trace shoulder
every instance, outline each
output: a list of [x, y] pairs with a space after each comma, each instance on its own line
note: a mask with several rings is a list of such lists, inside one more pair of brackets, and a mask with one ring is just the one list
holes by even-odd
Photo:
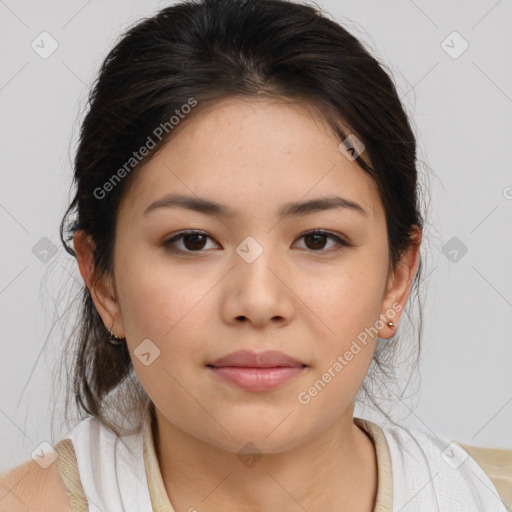
[[484, 471], [493, 483], [497, 490], [503, 502], [512, 510], [512, 449], [508, 449], [488, 448], [475, 446], [464, 444], [459, 442], [458, 444], [471, 456]]
[[0, 475], [0, 512], [69, 512], [76, 510], [87, 510], [87, 503], [81, 485], [73, 441], [77, 436], [79, 441], [87, 437], [91, 421], [87, 419], [81, 421], [72, 429], [70, 433], [49, 450], [45, 449], [39, 455], [43, 458], [32, 459]]
[[12, 469], [7, 473], [0, 475], [0, 512], [71, 512], [69, 499], [57, 465], [55, 462], [45, 469], [32, 459]]

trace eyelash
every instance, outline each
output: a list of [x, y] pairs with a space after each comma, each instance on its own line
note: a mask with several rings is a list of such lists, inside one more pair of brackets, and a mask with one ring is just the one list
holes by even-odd
[[[316, 229], [302, 234], [299, 238], [305, 237], [309, 235], [321, 235], [334, 240], [338, 247], [333, 250], [326, 250], [322, 249], [316, 250], [309, 250], [314, 253], [331, 252], [337, 252], [347, 247], [352, 246], [346, 240], [330, 232], [324, 230]], [[185, 250], [173, 248], [173, 244], [177, 241], [188, 235], [192, 235], [196, 234], [205, 236], [207, 238], [211, 239], [213, 238], [201, 231], [192, 230], [178, 233], [178, 234], [163, 242], [163, 246], [169, 251], [173, 253], [195, 253], [206, 252], [202, 250], [193, 251], [189, 250]]]

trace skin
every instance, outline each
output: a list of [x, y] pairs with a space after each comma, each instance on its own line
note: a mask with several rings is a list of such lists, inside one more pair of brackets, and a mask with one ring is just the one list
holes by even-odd
[[[350, 346], [354, 338], [396, 305], [405, 306], [419, 262], [420, 231], [418, 227], [413, 244], [393, 273], [389, 268], [385, 214], [374, 181], [338, 150], [339, 142], [316, 109], [300, 104], [230, 98], [204, 106], [179, 126], [172, 138], [143, 168], [121, 203], [116, 226], [114, 276], [106, 276], [93, 285], [92, 244], [84, 232], [77, 232], [74, 242], [80, 270], [106, 327], [126, 340], [138, 378], [156, 406], [156, 450], [165, 487], [175, 510], [228, 511], [336, 510], [372, 511], [377, 487], [377, 463], [373, 442], [353, 421], [354, 399], [368, 371], [378, 337], [370, 337], [361, 350], [307, 405], [298, 401], [299, 392], [307, 391]], [[257, 350], [278, 349], [308, 365], [298, 376], [271, 391], [251, 392], [225, 382], [204, 365], [239, 348]], [[235, 218], [222, 218], [184, 209], [159, 208], [142, 215], [149, 204], [170, 192], [214, 200], [237, 210]], [[323, 197], [335, 194], [359, 203], [368, 215], [346, 208], [319, 211], [300, 217], [280, 218], [276, 212], [283, 203]], [[175, 242], [174, 247], [189, 253], [175, 254], [162, 244], [182, 230], [203, 230], [210, 238]], [[159, 348], [161, 354], [147, 367], [134, 354], [134, 350], [147, 338]], [[249, 264], [235, 250], [247, 236], [252, 236], [264, 251]], [[349, 247], [338, 246], [328, 237], [315, 241], [301, 235], [314, 229], [327, 230], [352, 243]], [[251, 468], [241, 462], [236, 453], [250, 441], [262, 456]], [[396, 330], [384, 324], [377, 336], [389, 339]], [[392, 320], [398, 326], [401, 314], [399, 310]]]

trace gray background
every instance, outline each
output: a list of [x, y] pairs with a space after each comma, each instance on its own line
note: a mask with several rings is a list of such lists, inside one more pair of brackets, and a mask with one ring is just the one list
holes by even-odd
[[[426, 299], [424, 348], [417, 382], [392, 411], [396, 420], [446, 438], [479, 446], [512, 448], [512, 273], [510, 267], [512, 248], [512, 70], [510, 58], [512, 51], [512, 0], [453, 1], [395, 0], [391, 2], [322, 0], [317, 2], [356, 36], [368, 43], [392, 71], [402, 100], [411, 114], [419, 145], [419, 157], [428, 169], [431, 200], [424, 250], [428, 288]], [[27, 459], [43, 440], [53, 445], [67, 432], [60, 409], [64, 395], [52, 395], [51, 378], [61, 387], [56, 357], [66, 341], [66, 329], [60, 319], [82, 283], [75, 261], [62, 249], [58, 234], [59, 223], [69, 201], [73, 152], [88, 89], [102, 61], [120, 33], [139, 18], [149, 15], [170, 2], [133, 0], [43, 1], [0, 0], [0, 70], [1, 152], [0, 222], [2, 237], [0, 276], [1, 344], [0, 385], [0, 472]], [[44, 30], [58, 42], [58, 49], [44, 60], [31, 47], [32, 40], [39, 44]], [[456, 30], [470, 46], [459, 56], [463, 41], [450, 34]], [[57, 247], [55, 254], [41, 252], [49, 247], [46, 238]], [[371, 411], [355, 411], [372, 418]], [[52, 418], [54, 402], [58, 408]], [[468, 253], [460, 252], [463, 243]]]

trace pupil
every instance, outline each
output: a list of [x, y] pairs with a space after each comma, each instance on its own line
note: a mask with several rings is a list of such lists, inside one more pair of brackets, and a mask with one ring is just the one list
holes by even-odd
[[[319, 234], [311, 234], [307, 236], [307, 239], [311, 239], [311, 238], [315, 239], [316, 237], [316, 242], [321, 246], [319, 247], [313, 247], [316, 248], [322, 248], [322, 247], [324, 244], [318, 241], [319, 237], [321, 239], [325, 237], [325, 235]], [[315, 242], [313, 242], [313, 245], [315, 245]]]
[[[201, 249], [204, 245], [204, 235], [200, 234], [190, 234], [184, 236], [184, 240], [185, 246], [189, 249]], [[197, 242], [197, 238], [202, 239], [203, 239], [201, 244], [201, 241]], [[192, 240], [192, 244], [188, 243], [187, 244], [187, 240]], [[195, 246], [198, 242], [199, 246], [199, 247]], [[192, 245], [192, 247], [189, 246]]]

